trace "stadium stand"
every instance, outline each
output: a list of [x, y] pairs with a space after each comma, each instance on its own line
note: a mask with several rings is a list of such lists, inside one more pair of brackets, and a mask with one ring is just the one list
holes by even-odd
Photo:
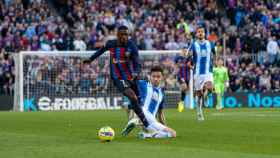
[[[176, 1], [150, 0], [141, 0], [137, 1], [125, 0], [121, 1], [105, 0], [70, 0], [60, 3], [64, 7], [57, 8], [57, 4], [40, 0], [0, 0], [0, 94], [12, 94], [14, 79], [14, 65], [11, 54], [24, 50], [41, 50], [45, 51], [58, 50], [96, 50], [107, 40], [114, 38], [116, 28], [121, 25], [127, 25], [132, 33], [131, 38], [136, 41], [139, 49], [144, 50], [176, 50], [184, 48], [188, 45], [196, 27], [201, 24], [205, 26], [208, 38], [212, 42], [216, 44], [216, 55], [222, 55], [225, 49], [226, 63], [230, 70], [230, 91], [245, 91], [249, 90], [260, 91], [265, 91], [269, 90], [280, 91], [280, 53], [279, 49], [280, 41], [280, 3], [275, 0], [246, 0], [242, 1], [236, 0], [219, 1], [209, 0], [180, 0]], [[92, 75], [85, 74], [85, 79], [77, 79], [81, 84], [81, 90], [89, 85], [93, 85], [92, 91], [108, 86], [106, 81], [108, 77], [107, 71], [97, 70], [95, 65], [100, 63], [94, 63], [87, 69]], [[168, 64], [166, 86], [176, 88], [176, 80], [173, 73], [169, 73], [175, 66], [170, 62], [165, 62]], [[66, 76], [71, 73], [60, 69], [61, 74], [57, 74], [61, 79], [61, 83], [67, 82]], [[40, 74], [44, 70], [36, 70], [36, 64], [44, 64], [44, 59], [38, 59], [33, 66], [35, 75]], [[79, 61], [73, 59], [72, 62], [80, 69]], [[145, 64], [152, 64], [153, 61], [145, 61]], [[105, 64], [104, 69], [108, 69], [108, 64]], [[222, 40], [226, 41], [225, 46]], [[171, 61], [173, 59], [165, 59]]]

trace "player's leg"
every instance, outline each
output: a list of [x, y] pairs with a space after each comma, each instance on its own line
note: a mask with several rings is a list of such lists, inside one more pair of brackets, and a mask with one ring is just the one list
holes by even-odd
[[176, 131], [171, 128], [164, 125], [160, 123], [152, 116], [150, 116], [150, 118], [148, 113], [147, 117], [149, 121], [150, 125], [147, 129], [148, 132], [140, 132], [139, 134], [139, 138], [143, 139], [148, 138], [172, 138], [176, 137]]
[[187, 94], [188, 88], [188, 86], [185, 81], [181, 81], [180, 83], [180, 87], [181, 95], [180, 100], [178, 104], [178, 111], [181, 112], [184, 110], [184, 101]]
[[204, 103], [203, 102], [203, 94], [202, 90], [198, 90], [196, 91], [195, 92], [195, 99], [197, 107], [196, 106], [197, 116], [197, 120], [202, 121], [204, 120], [204, 117], [202, 108]]
[[[188, 102], [186, 104], [190, 104], [188, 105], [189, 109], [191, 105], [192, 104], [190, 98], [190, 91], [189, 82], [187, 81], [185, 81], [186, 86], [185, 93], [184, 101], [186, 97], [187, 99], [188, 97]], [[185, 105], [185, 101], [184, 104]]]
[[140, 139], [153, 138], [175, 138], [176, 136], [176, 131], [175, 131], [172, 129], [165, 129], [167, 130], [156, 131], [152, 133], [142, 132], [139, 133], [139, 137]]
[[168, 137], [176, 137], [176, 131], [171, 128], [164, 125], [156, 120], [152, 122], [151, 125], [152, 127], [158, 131], [159, 131], [158, 137], [157, 135], [156, 138], [160, 138], [163, 137], [161, 138]]
[[[144, 127], [148, 127], [149, 124], [145, 116], [139, 103], [135, 93], [134, 92], [131, 88], [126, 88], [123, 94], [129, 98], [131, 102], [133, 110], [138, 117], [141, 121], [143, 123]], [[127, 136], [136, 126], [137, 124], [137, 120], [131, 119], [133, 120], [130, 120], [125, 128], [122, 132], [123, 137], [124, 136]]]
[[[201, 105], [201, 110], [203, 106], [206, 107], [206, 103], [210, 103], [209, 102], [210, 97], [212, 97], [213, 87], [213, 76], [210, 72], [210, 74], [202, 75], [200, 79], [200, 83], [201, 83], [199, 87], [200, 89], [202, 85], [202, 101], [200, 101]], [[202, 114], [202, 119], [200, 120], [204, 120], [203, 113], [200, 114]]]
[[206, 81], [204, 85], [203, 86], [203, 99], [204, 105], [205, 107], [207, 102], [208, 104], [208, 101], [210, 98], [213, 92], [213, 85], [211, 81]]
[[216, 109], [219, 110], [223, 108], [222, 105], [222, 97], [224, 93], [224, 85], [222, 84], [215, 84], [215, 92], [217, 97], [215, 98], [217, 98]]
[[199, 121], [203, 121], [204, 120], [203, 107], [206, 107], [206, 103], [208, 99], [208, 97], [211, 92], [211, 95], [213, 90], [213, 86], [212, 82], [208, 81], [206, 81], [206, 82], [201, 85], [203, 85], [203, 89], [199, 92], [199, 108], [197, 112], [197, 117]]
[[204, 119], [202, 107], [203, 107], [203, 89], [204, 77], [200, 75], [199, 76], [195, 76], [194, 81], [194, 86], [195, 94], [194, 92], [195, 97], [196, 107], [197, 114], [197, 118], [199, 121], [203, 121]]
[[129, 100], [128, 101], [127, 97], [123, 97], [125, 98], [125, 105], [124, 105], [126, 108], [128, 117], [128, 121], [125, 127], [122, 131], [122, 135], [125, 136], [127, 136], [136, 126], [141, 125], [142, 125], [141, 122], [133, 110]]
[[162, 131], [169, 133], [170, 137], [171, 137], [175, 138], [177, 135], [176, 131], [173, 129], [169, 127], [167, 127]]
[[133, 115], [133, 111], [131, 107], [131, 104], [128, 98], [124, 96], [123, 97], [123, 102], [122, 106], [125, 110], [127, 114], [128, 120], [128, 121], [132, 119]]
[[128, 109], [128, 121], [125, 127], [122, 131], [122, 135], [125, 136], [126, 136], [137, 126], [143, 126], [142, 122], [140, 120], [133, 110], [134, 109]]
[[129, 100], [125, 95], [123, 98], [123, 109], [124, 107], [127, 113], [128, 121], [133, 120], [131, 119], [135, 120], [134, 123], [135, 121], [137, 125], [141, 125], [139, 124], [140, 120], [139, 119], [133, 110], [132, 106]]
[[[136, 93], [137, 93], [136, 83], [128, 82], [127, 81], [113, 80], [114, 84], [118, 89], [121, 92], [128, 98], [132, 106], [133, 111], [134, 111], [141, 121], [146, 128], [148, 125], [147, 119], [146, 119], [144, 114], [142, 110]], [[132, 90], [135, 89], [136, 89], [136, 90]]]

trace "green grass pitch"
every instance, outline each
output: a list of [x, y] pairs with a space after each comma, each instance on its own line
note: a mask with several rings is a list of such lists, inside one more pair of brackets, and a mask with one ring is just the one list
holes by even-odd
[[[195, 111], [188, 111], [179, 113], [174, 109], [170, 109], [166, 110], [167, 124], [176, 130], [178, 137], [174, 139], [146, 140], [141, 140], [136, 137], [139, 130], [135, 130], [129, 137], [121, 137], [120, 132], [122, 128], [126, 123], [126, 114], [124, 110], [94, 111], [51, 112], [0, 112], [0, 158], [10, 157], [11, 158], [116, 158], [209, 158], [280, 158], [280, 109], [242, 109], [227, 109], [222, 112], [218, 112], [214, 110], [205, 111], [206, 121], [198, 123], [195, 119]], [[97, 135], [98, 128], [107, 125], [111, 126], [116, 131], [116, 136], [113, 142], [105, 143], [99, 142]]]

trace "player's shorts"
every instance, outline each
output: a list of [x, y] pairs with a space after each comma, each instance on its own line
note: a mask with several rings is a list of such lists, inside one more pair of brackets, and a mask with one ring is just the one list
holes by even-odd
[[149, 129], [148, 130], [158, 131], [162, 131], [167, 128], [166, 126], [157, 121], [157, 119], [152, 115], [154, 114], [152, 114], [148, 111], [143, 109], [144, 114], [147, 120], [149, 125], [148, 124]]
[[202, 90], [206, 82], [211, 82], [213, 85], [213, 75], [212, 73], [208, 73], [208, 74], [199, 75], [195, 75], [194, 78], [194, 90]]
[[119, 90], [122, 94], [126, 88], [131, 88], [136, 94], [138, 97], [138, 90], [136, 81], [132, 80], [124, 80], [112, 79], [114, 84], [118, 90], [118, 92]]

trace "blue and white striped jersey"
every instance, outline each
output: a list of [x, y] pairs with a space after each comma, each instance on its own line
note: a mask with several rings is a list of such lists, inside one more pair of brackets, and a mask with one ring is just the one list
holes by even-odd
[[194, 75], [202, 75], [210, 73], [212, 73], [213, 69], [213, 63], [212, 58], [213, 54], [213, 45], [207, 40], [205, 40], [201, 42], [199, 41], [195, 41], [192, 46], [193, 57], [194, 67], [195, 65], [194, 71]]
[[161, 87], [155, 87], [150, 83], [144, 80], [139, 80], [138, 83], [138, 88], [139, 92], [140, 100], [142, 107], [143, 111], [147, 111], [154, 115], [155, 117], [158, 111], [158, 110], [163, 108], [164, 98], [164, 93]]

